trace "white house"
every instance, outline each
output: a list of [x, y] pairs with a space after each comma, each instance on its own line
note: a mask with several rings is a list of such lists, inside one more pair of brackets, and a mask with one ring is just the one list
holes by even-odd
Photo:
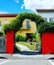
[[37, 13], [43, 17], [49, 22], [50, 20], [50, 22], [53, 21], [54, 21], [54, 9], [36, 9]]

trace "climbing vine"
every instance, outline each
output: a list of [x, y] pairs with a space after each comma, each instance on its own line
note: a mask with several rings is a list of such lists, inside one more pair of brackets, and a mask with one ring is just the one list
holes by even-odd
[[40, 32], [38, 33], [47, 32], [54, 32], [54, 22], [47, 22], [43, 23], [43, 25], [40, 25], [38, 31]]
[[26, 19], [30, 19], [30, 20], [35, 22], [37, 25], [37, 29], [39, 25], [44, 24], [42, 23], [46, 21], [41, 17], [42, 16], [35, 14], [37, 13], [29, 13], [25, 12], [23, 13], [22, 13], [18, 15], [17, 15], [15, 19], [11, 20], [9, 24], [4, 25], [4, 31], [6, 32], [7, 31], [14, 30], [15, 32], [19, 30], [22, 26], [23, 21]]

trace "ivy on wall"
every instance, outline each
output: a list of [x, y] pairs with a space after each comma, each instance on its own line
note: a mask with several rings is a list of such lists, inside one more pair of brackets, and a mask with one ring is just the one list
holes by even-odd
[[38, 29], [39, 33], [46, 32], [54, 32], [54, 22], [47, 22], [43, 23], [42, 25], [40, 25]]
[[4, 27], [3, 28], [5, 32], [7, 31], [14, 30], [15, 32], [19, 30], [22, 26], [24, 20], [26, 19], [30, 19], [30, 20], [35, 22], [37, 24], [37, 28], [40, 26], [38, 25], [44, 24], [42, 23], [46, 21], [41, 17], [42, 16], [35, 14], [37, 13], [29, 13], [26, 12], [22, 13], [16, 16], [17, 17], [9, 22], [11, 23], [4, 25]]

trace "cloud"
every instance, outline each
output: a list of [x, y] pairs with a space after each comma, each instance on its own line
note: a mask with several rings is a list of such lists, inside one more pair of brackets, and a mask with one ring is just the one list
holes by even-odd
[[19, 0], [15, 0], [16, 3], [19, 3]]
[[9, 12], [5, 11], [0, 10], [0, 14], [9, 14], [7, 13]]
[[42, 8], [40, 9], [45, 8], [54, 8], [54, 0], [23, 0], [23, 3], [21, 7], [22, 8], [26, 7], [25, 8], [25, 9], [29, 9], [33, 11], [35, 11], [37, 9]]

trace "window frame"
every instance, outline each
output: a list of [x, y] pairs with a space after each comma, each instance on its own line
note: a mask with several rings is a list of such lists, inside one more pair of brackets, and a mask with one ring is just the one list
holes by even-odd
[[26, 26], [28, 30], [30, 27], [30, 20], [28, 18], [26, 21]]

